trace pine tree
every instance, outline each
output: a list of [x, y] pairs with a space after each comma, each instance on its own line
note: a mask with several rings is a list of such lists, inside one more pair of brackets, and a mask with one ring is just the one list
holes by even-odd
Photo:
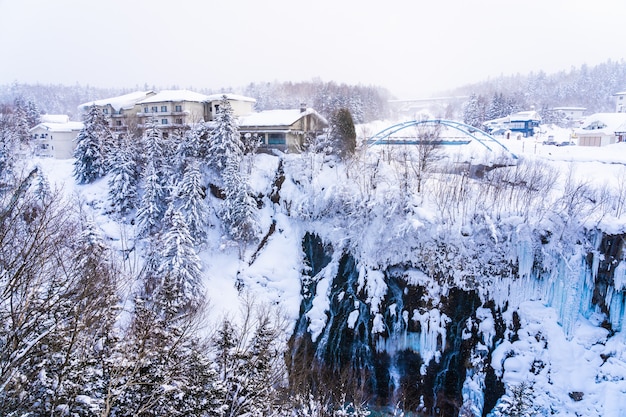
[[225, 198], [220, 212], [220, 216], [231, 238], [240, 242], [248, 242], [254, 239], [258, 231], [258, 224], [255, 217], [256, 209], [256, 202], [250, 195], [245, 177], [240, 171], [239, 164], [234, 160], [229, 160], [222, 174], [224, 185]]
[[158, 170], [153, 160], [148, 160], [147, 164], [144, 171], [143, 180], [144, 188], [143, 193], [137, 213], [137, 235], [145, 237], [155, 233], [160, 230], [163, 217], [167, 207], [167, 199], [168, 195], [166, 189], [163, 185], [163, 179]]
[[30, 127], [29, 123], [28, 114], [26, 103], [24, 103], [23, 99], [19, 98], [15, 100], [13, 119], [14, 117], [14, 132], [19, 142], [24, 144], [29, 142], [30, 137]]
[[108, 122], [100, 109], [96, 106], [92, 106], [89, 110], [86, 117], [83, 128], [79, 133], [76, 139], [77, 145], [73, 155], [76, 159], [74, 166], [74, 176], [79, 183], [90, 183], [99, 178], [105, 175], [107, 157], [105, 149], [105, 144], [112, 142], [112, 135], [108, 126]]
[[0, 189], [4, 188], [4, 184], [13, 184], [13, 171], [16, 160], [17, 147], [19, 142], [13, 126], [13, 120], [12, 115], [0, 112]]
[[223, 184], [225, 197], [220, 216], [230, 237], [237, 241], [244, 242], [250, 241], [257, 234], [257, 224], [254, 216], [256, 204], [249, 194], [246, 177], [240, 172], [243, 159], [243, 146], [229, 102], [224, 95], [217, 118], [217, 125], [211, 136], [210, 152], [211, 156], [211, 166], [220, 173]]
[[182, 181], [178, 185], [174, 193], [174, 203], [175, 207], [179, 208], [188, 226], [190, 234], [196, 243], [202, 243], [206, 237], [209, 220], [209, 207], [205, 199], [206, 195], [206, 191], [202, 185], [202, 176], [199, 169], [199, 163], [195, 158], [190, 160], [185, 166]]
[[157, 273], [161, 278], [160, 293], [155, 297], [163, 304], [162, 309], [168, 317], [175, 317], [180, 314], [193, 310], [198, 306], [202, 295], [201, 268], [201, 262], [196, 252], [194, 241], [190, 233], [185, 220], [179, 210], [170, 207], [165, 216], [165, 229], [162, 240], [159, 262]]
[[109, 165], [110, 177], [108, 182], [109, 190], [109, 199], [116, 212], [123, 215], [136, 207], [137, 203], [137, 190], [139, 179], [139, 172], [135, 154], [133, 153], [133, 149], [125, 138], [121, 137], [116, 148], [112, 153], [109, 159]]
[[352, 116], [349, 110], [345, 108], [341, 108], [333, 114], [330, 123], [330, 142], [334, 152], [342, 158], [345, 158], [354, 154], [356, 147], [356, 133]]
[[209, 147], [209, 155], [210, 165], [218, 172], [225, 169], [228, 161], [237, 161], [239, 164], [243, 155], [243, 146], [230, 103], [225, 96], [222, 97], [216, 119], [216, 126], [211, 135]]
[[534, 394], [532, 386], [526, 382], [521, 382], [520, 384], [508, 387], [508, 393], [503, 395], [493, 412], [494, 417], [533, 417], [538, 415], [534, 402]]
[[478, 128], [481, 128], [482, 124], [486, 119], [486, 110], [485, 108], [486, 106], [484, 98], [482, 96], [478, 96], [473, 92], [464, 106], [463, 119], [465, 124]]

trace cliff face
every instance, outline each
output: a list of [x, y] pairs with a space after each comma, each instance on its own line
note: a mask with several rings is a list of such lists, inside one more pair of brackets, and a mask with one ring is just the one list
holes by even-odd
[[[370, 267], [347, 248], [333, 250], [334, 242], [327, 242], [317, 235], [306, 233], [302, 242], [307, 266], [302, 293], [301, 314], [290, 342], [289, 364], [292, 386], [321, 391], [344, 392], [350, 400], [386, 410], [400, 409], [430, 416], [487, 415], [505, 392], [505, 385], [513, 386], [525, 381], [536, 391], [537, 405], [545, 412], [564, 409], [587, 414], [599, 408], [594, 402], [623, 383], [621, 371], [609, 363], [622, 357], [616, 346], [624, 346], [621, 334], [625, 309], [624, 270], [622, 263], [624, 235], [607, 235], [598, 230], [573, 232], [558, 238], [545, 231], [528, 231], [521, 222], [516, 227], [498, 226], [488, 234], [475, 229], [475, 235], [465, 237], [465, 245], [445, 239], [415, 247], [405, 262]], [[577, 371], [557, 358], [574, 351], [584, 354]], [[586, 374], [580, 382], [576, 371]]]

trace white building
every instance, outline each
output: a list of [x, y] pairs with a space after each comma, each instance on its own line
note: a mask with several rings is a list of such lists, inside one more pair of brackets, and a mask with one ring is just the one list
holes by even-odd
[[53, 157], [59, 159], [67, 159], [72, 158], [75, 146], [75, 140], [83, 126], [83, 122], [75, 122], [69, 121], [69, 116], [63, 115], [41, 115], [42, 122], [30, 129], [31, 138], [34, 146], [34, 151], [36, 156]]
[[578, 146], [604, 146], [624, 141], [626, 133], [626, 112], [620, 113], [596, 113], [587, 117], [582, 126], [574, 131], [574, 136], [578, 138]]
[[624, 92], [619, 92], [614, 94], [614, 97], [616, 97], [616, 108], [615, 112], [618, 113], [626, 113], [626, 91], [622, 91]]

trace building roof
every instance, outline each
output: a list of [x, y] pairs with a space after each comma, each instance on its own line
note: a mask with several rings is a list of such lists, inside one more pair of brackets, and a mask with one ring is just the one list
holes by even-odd
[[40, 116], [40, 121], [43, 123], [65, 123], [69, 122], [70, 119], [68, 115], [60, 114], [44, 114]]
[[206, 100], [209, 101], [221, 101], [224, 95], [229, 100], [238, 101], [242, 101], [251, 102], [255, 103], [257, 100], [253, 98], [241, 95], [226, 93], [220, 93], [216, 94], [208, 95]]
[[623, 92], [618, 92], [614, 94], [614, 96], [625, 95], [626, 95], [626, 91], [621, 91]]
[[105, 106], [110, 105], [117, 111], [121, 110], [119, 109], [131, 108], [138, 102], [145, 99], [149, 96], [155, 93], [152, 91], [137, 91], [135, 92], [115, 97], [104, 99], [89, 102], [78, 105], [79, 109], [86, 109], [94, 105], [97, 106]]
[[85, 125], [81, 122], [71, 122], [61, 123], [45, 122], [39, 124], [29, 130], [32, 132], [38, 129], [43, 129], [47, 131], [54, 132], [63, 132], [80, 131]]
[[514, 113], [509, 116], [508, 116], [511, 122], [518, 121], [525, 121], [532, 120], [541, 121], [541, 117], [537, 111], [531, 110], [529, 111], [522, 111], [515, 113]]
[[326, 119], [310, 107], [303, 111], [300, 109], [274, 110], [268, 110], [250, 114], [250, 115], [239, 117], [239, 127], [259, 127], [282, 126], [290, 126], [303, 117], [309, 115], [314, 115], [325, 123], [327, 123]]
[[618, 131], [622, 131], [623, 125], [626, 124], [626, 113], [596, 113], [586, 117], [582, 125], [579, 129], [576, 129], [577, 133], [583, 134], [598, 133], [608, 135], [612, 135]]
[[209, 96], [199, 93], [188, 90], [163, 90], [163, 91], [139, 101], [138, 104], [143, 104], [165, 102], [206, 102]]

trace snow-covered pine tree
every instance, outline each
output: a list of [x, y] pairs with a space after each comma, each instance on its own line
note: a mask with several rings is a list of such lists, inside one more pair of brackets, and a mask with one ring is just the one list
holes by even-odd
[[29, 142], [30, 136], [30, 127], [29, 122], [27, 105], [22, 98], [17, 98], [14, 102], [14, 111], [13, 115], [14, 121], [14, 132], [17, 138], [20, 142], [24, 144]]
[[252, 303], [246, 303], [243, 323], [237, 326], [227, 319], [223, 320], [221, 325], [212, 341], [219, 377], [224, 386], [225, 396], [222, 401], [225, 407], [225, 416], [232, 417], [244, 415], [271, 415], [278, 395], [277, 387], [283, 382], [284, 372], [282, 355], [281, 336], [283, 332], [280, 317], [273, 315], [272, 309], [260, 308]]
[[189, 161], [185, 164], [182, 181], [177, 186], [173, 194], [173, 205], [178, 208], [186, 221], [189, 231], [196, 244], [202, 243], [206, 238], [210, 212], [206, 199], [206, 191], [202, 184], [202, 176], [199, 167], [199, 163], [197, 159], [189, 157]]
[[474, 93], [472, 93], [467, 101], [464, 105], [463, 114], [463, 120], [465, 124], [478, 128], [481, 128], [482, 124], [486, 119], [485, 113], [486, 111], [486, 105], [485, 100], [482, 96], [478, 96]]
[[19, 143], [13, 124], [13, 116], [7, 112], [6, 114], [0, 111], [0, 189], [4, 188], [4, 184], [13, 184], [13, 170], [16, 160], [16, 149]]
[[190, 233], [185, 219], [179, 210], [171, 206], [165, 214], [164, 225], [165, 229], [163, 233], [158, 267], [156, 272], [161, 281], [154, 296], [155, 302], [162, 304], [160, 308], [163, 312], [166, 318], [176, 317], [181, 314], [196, 310], [197, 306], [201, 303], [202, 292], [201, 271], [202, 265], [195, 248], [195, 243]]
[[356, 132], [352, 116], [350, 112], [347, 108], [340, 108], [332, 115], [330, 122], [330, 128], [329, 137], [331, 145], [333, 149], [333, 153], [337, 154], [341, 158], [346, 158], [349, 156], [354, 154], [356, 147]]
[[109, 189], [109, 200], [115, 211], [121, 215], [124, 215], [137, 206], [137, 189], [140, 176], [134, 149], [127, 137], [123, 136], [118, 139], [117, 145], [109, 157], [109, 169], [110, 175], [108, 183]]
[[159, 231], [161, 228], [163, 216], [167, 208], [167, 203], [168, 193], [163, 184], [163, 178], [153, 160], [149, 159], [144, 170], [143, 177], [143, 194], [137, 212], [137, 236], [146, 237]]
[[538, 415], [536, 406], [534, 404], [534, 396], [533, 387], [527, 382], [521, 382], [520, 384], [512, 386], [508, 386], [507, 393], [501, 397], [493, 412], [494, 417], [534, 417]]
[[219, 110], [216, 117], [216, 126], [211, 134], [209, 146], [209, 158], [210, 166], [219, 172], [225, 169], [228, 161], [237, 161], [239, 164], [243, 155], [243, 144], [241, 140], [235, 117], [234, 118], [232, 106], [224, 95], [219, 106]]
[[258, 231], [258, 223], [256, 219], [256, 203], [249, 193], [246, 177], [241, 173], [239, 163], [233, 159], [227, 161], [226, 166], [222, 172], [222, 176], [224, 187], [225, 198], [220, 212], [220, 216], [231, 238], [239, 242], [248, 242], [254, 239]]
[[79, 183], [90, 183], [106, 174], [106, 161], [107, 157], [105, 149], [105, 143], [112, 143], [112, 135], [105, 117], [101, 109], [96, 106], [91, 106], [86, 116], [83, 129], [79, 133], [76, 139], [77, 144], [74, 154], [75, 159], [74, 166], [74, 176]]
[[217, 125], [211, 134], [210, 153], [211, 166], [221, 175], [224, 189], [225, 199], [219, 214], [230, 237], [237, 241], [246, 242], [251, 240], [257, 233], [257, 223], [254, 215], [256, 207], [256, 203], [248, 193], [247, 178], [241, 173], [241, 166], [243, 158], [243, 146], [230, 103], [224, 95], [217, 117]]

